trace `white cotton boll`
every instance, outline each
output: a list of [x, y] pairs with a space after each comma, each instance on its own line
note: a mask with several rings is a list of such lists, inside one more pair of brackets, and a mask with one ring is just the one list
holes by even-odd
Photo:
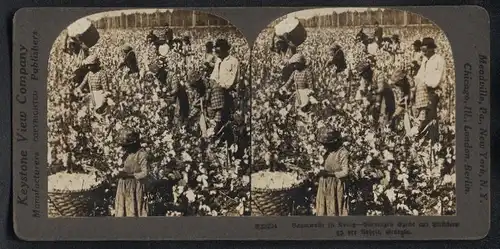
[[396, 199], [396, 194], [394, 188], [392, 188], [387, 190], [386, 189], [385, 194], [391, 203], [393, 203]]
[[242, 178], [242, 185], [245, 186], [249, 184], [250, 182], [250, 177], [246, 175], [245, 174]]
[[78, 111], [77, 116], [80, 120], [81, 119], [85, 117], [87, 113], [87, 109], [85, 107], [83, 108], [82, 109]]
[[394, 159], [393, 153], [389, 152], [388, 150], [384, 150], [383, 155], [385, 161], [393, 161]]
[[91, 188], [99, 184], [99, 182], [95, 174], [91, 174], [65, 173], [61, 172], [56, 174], [50, 175], [48, 178], [48, 192], [59, 190], [67, 190], [71, 191], [86, 190]]
[[283, 108], [279, 110], [281, 111], [277, 112], [282, 116], [286, 116], [288, 112], [286, 109], [287, 108]]

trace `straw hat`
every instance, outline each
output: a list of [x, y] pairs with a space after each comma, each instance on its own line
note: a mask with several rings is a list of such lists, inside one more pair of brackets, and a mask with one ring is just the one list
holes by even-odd
[[119, 135], [118, 142], [121, 146], [124, 146], [131, 145], [140, 141], [140, 134], [132, 129], [130, 128], [125, 128], [121, 130]]

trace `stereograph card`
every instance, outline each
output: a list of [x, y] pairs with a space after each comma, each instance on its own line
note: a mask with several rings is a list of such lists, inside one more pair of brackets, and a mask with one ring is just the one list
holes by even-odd
[[469, 240], [485, 237], [490, 229], [490, 95], [490, 52], [489, 15], [478, 6], [379, 7], [353, 8], [148, 8], [27, 8], [18, 10], [13, 21], [13, 218], [16, 235], [25, 240], [436, 240], [442, 239]]

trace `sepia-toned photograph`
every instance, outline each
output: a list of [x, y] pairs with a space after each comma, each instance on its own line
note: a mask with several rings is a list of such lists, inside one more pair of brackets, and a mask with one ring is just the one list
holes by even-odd
[[276, 20], [260, 33], [252, 49], [252, 105], [251, 116], [252, 136], [251, 140], [252, 168], [251, 182], [252, 200], [251, 207], [253, 216], [444, 216], [456, 215], [455, 126], [455, 74], [451, 46], [444, 32], [427, 18], [414, 13], [395, 9], [361, 8], [317, 8], [290, 13]]
[[131, 9], [98, 13], [74, 21], [56, 39], [51, 50], [48, 67], [48, 217], [93, 217], [97, 216], [120, 217], [172, 216], [250, 216], [250, 201], [249, 114], [250, 83], [248, 70], [250, 48], [243, 34], [225, 19], [204, 12], [173, 9]]

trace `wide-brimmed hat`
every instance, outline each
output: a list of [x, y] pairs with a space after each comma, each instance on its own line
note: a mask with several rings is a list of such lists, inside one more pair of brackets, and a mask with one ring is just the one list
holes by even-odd
[[333, 144], [339, 142], [342, 138], [341, 132], [335, 129], [330, 128], [326, 127], [322, 127], [324, 128], [320, 128], [318, 131], [317, 141], [322, 144]]
[[424, 46], [431, 49], [437, 48], [437, 44], [436, 46], [434, 39], [430, 37], [427, 37], [422, 39], [422, 45], [420, 46]]
[[208, 48], [213, 48], [214, 47], [214, 43], [211, 41], [209, 41], [205, 43], [205, 47]]
[[420, 40], [415, 40], [412, 44], [412, 45], [420, 47], [421, 45], [422, 47], [422, 41]]
[[131, 128], [124, 128], [119, 132], [118, 143], [122, 146], [126, 146], [134, 144], [140, 142], [140, 134], [133, 129]]
[[306, 60], [305, 59], [304, 55], [301, 54], [301, 53], [297, 53], [293, 55], [289, 60], [289, 64], [298, 63], [305, 63]]
[[220, 39], [217, 39], [215, 43], [214, 48], [218, 48], [222, 50], [228, 50], [232, 47], [231, 46], [227, 40], [222, 38], [218, 38]]
[[98, 65], [100, 64], [100, 60], [98, 56], [96, 55], [91, 55], [87, 57], [83, 62], [84, 65]]

